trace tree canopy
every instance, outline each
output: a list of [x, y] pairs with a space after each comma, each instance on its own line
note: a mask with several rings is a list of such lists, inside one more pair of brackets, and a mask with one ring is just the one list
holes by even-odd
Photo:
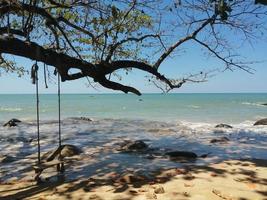
[[[185, 82], [198, 82], [205, 81], [208, 76], [208, 72], [202, 72], [171, 80], [159, 72], [162, 63], [171, 56], [175, 56], [178, 51], [187, 43], [201, 46], [206, 53], [220, 61], [225, 69], [239, 68], [250, 72], [251, 61], [242, 59], [237, 53], [235, 46], [244, 42], [252, 42], [256, 39], [263, 38], [267, 27], [267, 8], [260, 4], [267, 3], [263, 0], [254, 2], [250, 0], [179, 0], [144, 0], [140, 1], [136, 0], [67, 0], [0, 0], [0, 70], [11, 71], [17, 71], [20, 75], [27, 69], [10, 59], [9, 55], [20, 56], [55, 67], [59, 73], [62, 81], [73, 80], [86, 77], [103, 86], [115, 90], [120, 90], [126, 93], [130, 92], [140, 95], [139, 91], [132, 87], [121, 84], [119, 80], [113, 80], [110, 76], [120, 70], [128, 70], [137, 69], [149, 73], [149, 80], [162, 88], [157, 82], [163, 83], [165, 90], [181, 87]], [[238, 41], [232, 41], [233, 35], [238, 35]], [[74, 73], [72, 69], [77, 69]]]

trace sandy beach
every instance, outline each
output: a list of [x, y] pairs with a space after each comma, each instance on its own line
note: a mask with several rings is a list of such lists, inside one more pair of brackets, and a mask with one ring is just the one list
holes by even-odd
[[[232, 128], [216, 128], [212, 125], [205, 124], [171, 123], [152, 121], [148, 122], [143, 120], [99, 120], [87, 121], [77, 118], [70, 118], [63, 121], [63, 131], [64, 135], [63, 144], [72, 144], [82, 149], [82, 153], [78, 155], [64, 158], [65, 170], [64, 174], [58, 174], [55, 167], [44, 170], [41, 176], [43, 183], [37, 184], [34, 180], [35, 176], [33, 166], [36, 162], [36, 140], [27, 140], [35, 135], [35, 124], [31, 122], [22, 122], [18, 127], [2, 128], [2, 133], [9, 132], [5, 137], [9, 142], [2, 142], [2, 155], [10, 155], [2, 158], [0, 170], [1, 181], [0, 192], [0, 199], [96, 199], [100, 200], [121, 199], [129, 200], [154, 199], [170, 200], [177, 199], [191, 199], [200, 200], [205, 199], [224, 200], [263, 200], [267, 198], [266, 126], [260, 126], [256, 127], [251, 124], [243, 125], [236, 125]], [[43, 159], [45, 153], [56, 148], [57, 144], [52, 133], [57, 127], [56, 121], [51, 120], [41, 122], [41, 129], [45, 131], [42, 135], [41, 142]], [[198, 155], [196, 159], [173, 160], [164, 154], [169, 151], [178, 151], [176, 150], [192, 151]], [[141, 140], [149, 146], [146, 150], [123, 151], [119, 148], [124, 143]], [[213, 142], [222, 138], [227, 138], [227, 141]], [[19, 132], [21, 137], [15, 137]], [[9, 141], [12, 137], [15, 141]]]
[[30, 181], [24, 180], [19, 180], [7, 183], [1, 183], [0, 193], [2, 199], [86, 199], [105, 200], [114, 199], [135, 200], [150, 199], [175, 200], [188, 199], [200, 200], [211, 199], [218, 200], [222, 199], [229, 200], [262, 200], [267, 198], [267, 160], [252, 160], [248, 161], [232, 160], [222, 162], [201, 167], [191, 166], [184, 168], [178, 168], [155, 172], [154, 176], [150, 179], [130, 173], [126, 173], [122, 175], [112, 171], [106, 174], [95, 174], [95, 176], [64, 182], [59, 180], [52, 183], [45, 183], [40, 185], [36, 185]]

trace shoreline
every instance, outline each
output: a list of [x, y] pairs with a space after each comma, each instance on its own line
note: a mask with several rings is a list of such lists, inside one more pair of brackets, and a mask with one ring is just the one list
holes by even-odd
[[[16, 159], [0, 165], [0, 199], [13, 199], [17, 198], [34, 199], [85, 199], [108, 200], [131, 199], [135, 200], [148, 199], [187, 199], [211, 199], [218, 200], [223, 198], [228, 200], [255, 199], [265, 199], [267, 188], [267, 159], [266, 155], [267, 147], [267, 126], [254, 127], [250, 124], [248, 128], [241, 127], [227, 128], [215, 128], [214, 125], [170, 123], [156, 121], [104, 119], [95, 119], [91, 121], [72, 118], [62, 120], [62, 130], [63, 144], [72, 144], [82, 149], [83, 153], [74, 157], [66, 158], [65, 180], [59, 179], [54, 168], [49, 169], [42, 174], [42, 178], [46, 180], [45, 184], [38, 185], [33, 181], [34, 173], [32, 167], [36, 162], [36, 124], [22, 122], [18, 127], [0, 128], [1, 135], [1, 155], [7, 154]], [[57, 120], [44, 121], [41, 124], [41, 146], [42, 154], [57, 147]], [[154, 151], [120, 152], [118, 148], [120, 144], [127, 141], [143, 140]], [[197, 154], [198, 158], [184, 162], [179, 160], [174, 161], [163, 155], [169, 151], [191, 151]], [[211, 140], [226, 137], [230, 140], [212, 144]], [[155, 190], [159, 187], [164, 187], [164, 193], [155, 193]], [[204, 154], [209, 154], [204, 158], [200, 158]]]

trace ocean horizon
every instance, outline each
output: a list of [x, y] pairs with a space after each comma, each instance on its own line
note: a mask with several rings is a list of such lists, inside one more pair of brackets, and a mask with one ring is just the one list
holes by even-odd
[[[242, 123], [248, 121], [253, 121], [267, 116], [267, 106], [262, 105], [267, 102], [267, 93], [171, 93], [167, 94], [151, 93], [145, 93], [141, 96], [130, 94], [124, 94], [110, 93], [96, 94], [61, 94], [61, 100], [62, 118], [79, 117], [121, 119], [138, 119], [164, 121], [182, 121], [212, 123]], [[36, 117], [36, 98], [35, 94], [0, 94], [0, 121], [6, 121], [10, 118], [19, 118], [23, 120], [34, 120]], [[40, 94], [40, 118], [46, 120], [57, 119], [58, 107], [57, 94]]]

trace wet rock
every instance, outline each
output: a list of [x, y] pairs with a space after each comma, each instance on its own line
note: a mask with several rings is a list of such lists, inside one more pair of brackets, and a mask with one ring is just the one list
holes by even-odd
[[82, 152], [83, 151], [79, 148], [73, 145], [65, 144], [67, 145], [63, 145], [55, 150], [56, 151], [50, 151], [43, 155], [42, 158], [42, 159], [46, 159], [47, 161], [51, 161], [55, 159], [56, 158], [61, 158], [61, 159], [66, 157], [70, 157], [81, 154]]
[[206, 158], [212, 153], [205, 153], [207, 154], [203, 154], [198, 157], [204, 158]]
[[226, 124], [219, 124], [214, 127], [216, 128], [234, 128], [230, 125]]
[[144, 141], [140, 140], [135, 140], [137, 141], [127, 141], [122, 144], [119, 150], [122, 151], [140, 151], [145, 150], [149, 147], [148, 146]]
[[263, 118], [265, 119], [258, 120], [258, 121], [254, 123], [254, 126], [259, 125], [267, 125], [267, 118]]
[[195, 159], [197, 158], [197, 154], [193, 153], [195, 152], [181, 151], [170, 151], [172, 152], [168, 152], [164, 154], [168, 156], [172, 159]]
[[17, 159], [15, 157], [7, 155], [3, 155], [5, 156], [1, 156], [0, 159], [0, 163], [8, 163], [13, 162]]
[[267, 103], [264, 103], [260, 105], [267, 106]]
[[165, 193], [165, 192], [164, 188], [160, 185], [159, 185], [157, 186], [156, 186], [154, 190], [155, 194], [161, 194]]
[[225, 137], [221, 137], [219, 138], [218, 138], [210, 140], [210, 143], [226, 143], [231, 140], [228, 139], [230, 138]]
[[87, 117], [80, 117], [81, 120], [88, 121], [93, 121], [93, 120]]
[[21, 121], [17, 119], [13, 118], [15, 119], [12, 119], [7, 122], [2, 126], [7, 127], [5, 126], [9, 127], [13, 127], [18, 125], [16, 124], [21, 122]]

